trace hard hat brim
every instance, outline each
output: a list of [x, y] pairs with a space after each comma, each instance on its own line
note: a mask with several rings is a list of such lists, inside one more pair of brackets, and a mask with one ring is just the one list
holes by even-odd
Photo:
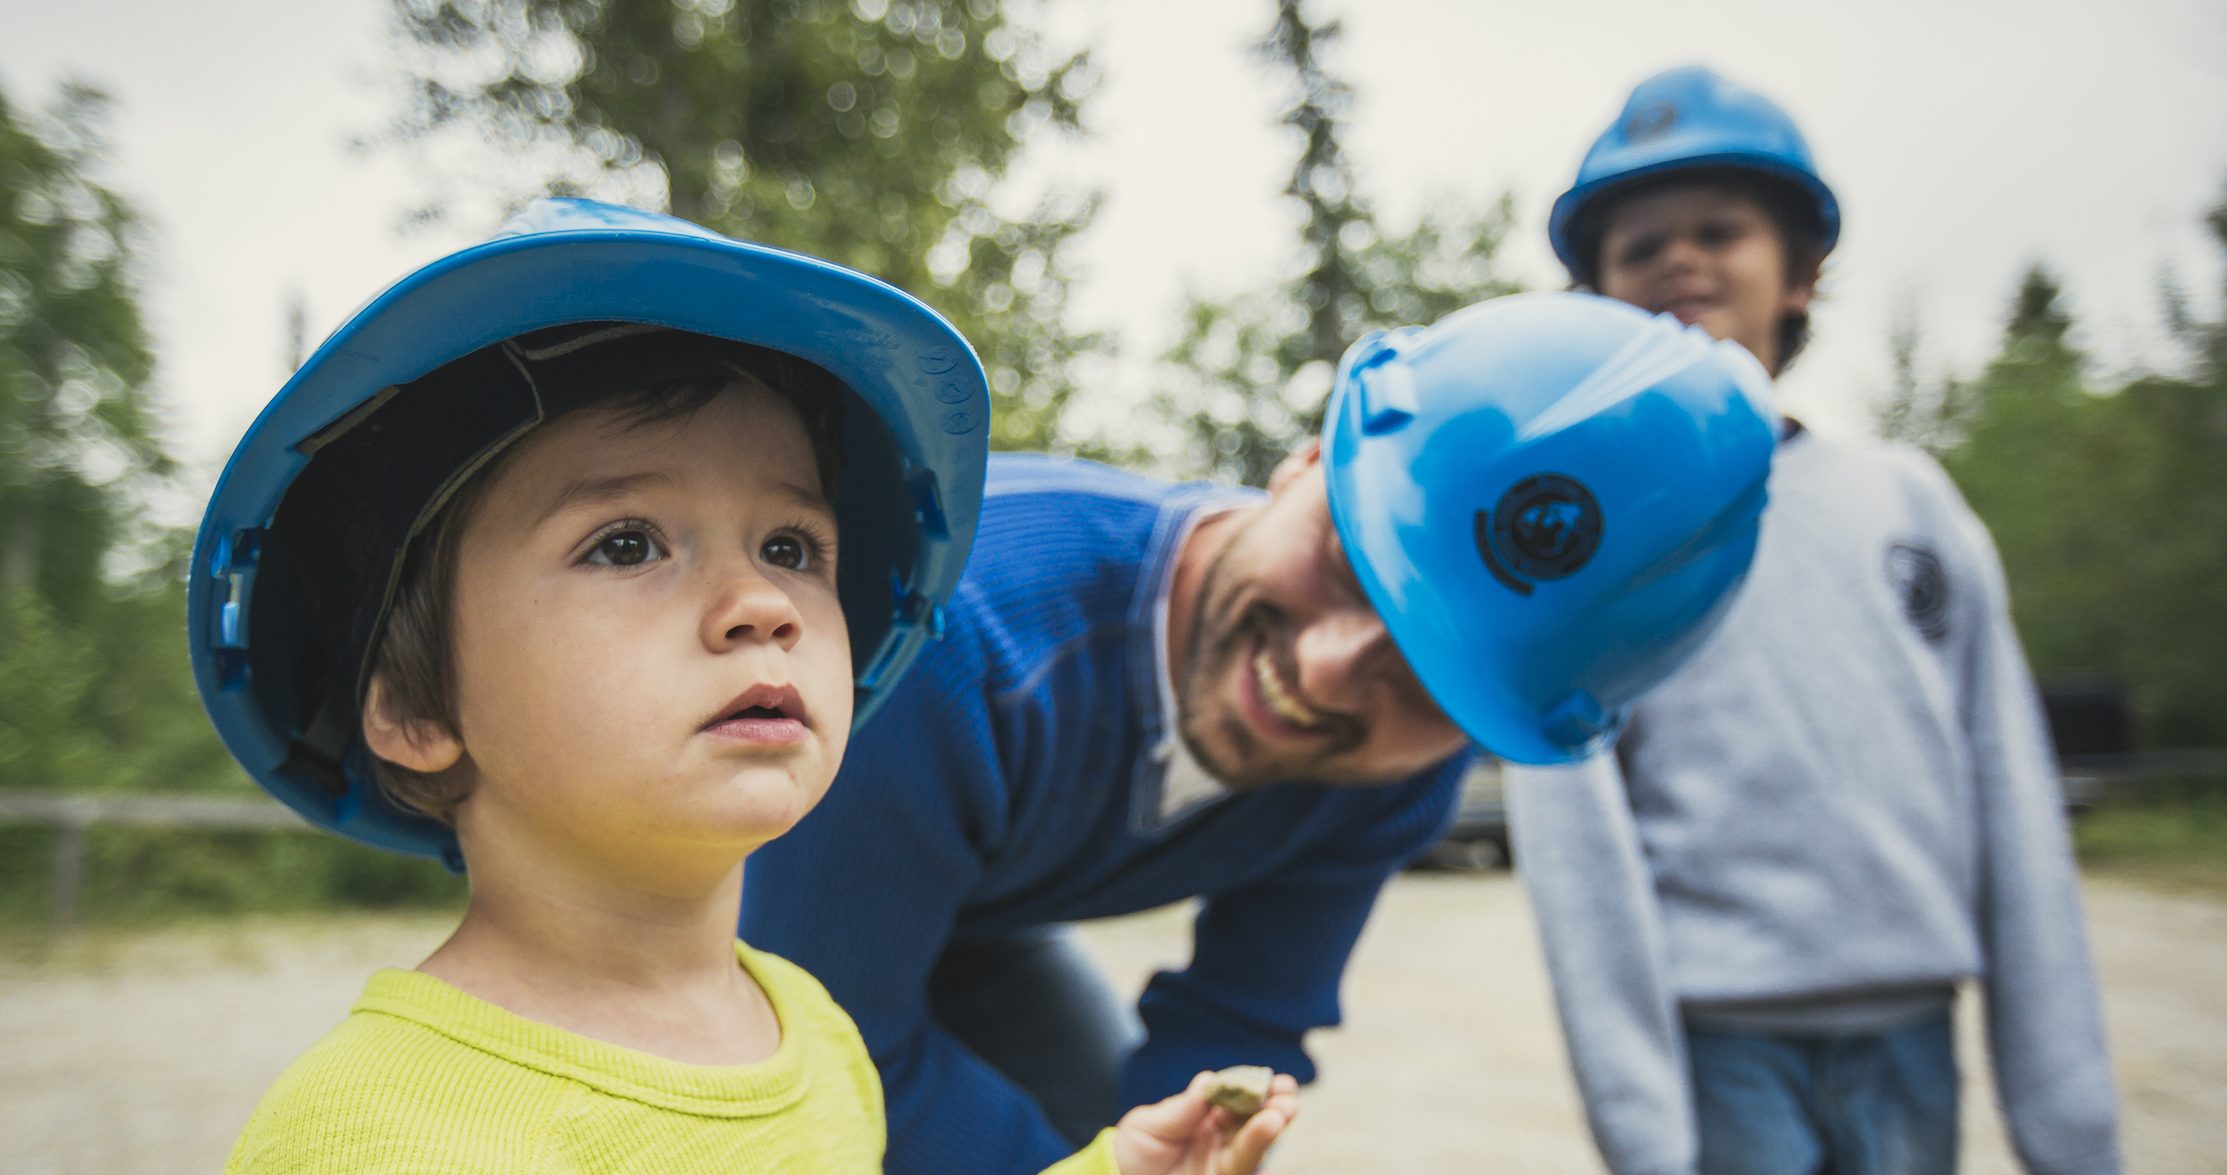
[[845, 527], [842, 593], [858, 670], [857, 720], [862, 722], [934, 630], [965, 563], [980, 506], [989, 419], [988, 387], [971, 349], [943, 317], [897, 288], [826, 262], [725, 238], [669, 218], [580, 201], [551, 201], [534, 207], [516, 232], [447, 256], [410, 274], [372, 300], [318, 348], [248, 429], [218, 481], [200, 528], [188, 585], [188, 641], [204, 705], [226, 746], [264, 787], [314, 823], [382, 848], [454, 859], [453, 833], [438, 822], [393, 807], [365, 785], [361, 763], [340, 795], [289, 766], [288, 700], [258, 689], [255, 596], [261, 536], [310, 458], [303, 446], [378, 395], [515, 335], [586, 321], [631, 322], [691, 332], [792, 354], [833, 374], [859, 402], [845, 421], [846, 476], [835, 506]]

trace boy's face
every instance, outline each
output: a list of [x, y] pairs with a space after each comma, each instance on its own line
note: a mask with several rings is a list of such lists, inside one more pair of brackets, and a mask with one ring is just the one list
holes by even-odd
[[1350, 568], [1331, 517], [1318, 445], [1310, 443], [1282, 463], [1270, 478], [1271, 502], [1242, 522], [1205, 572], [1176, 685], [1181, 732], [1191, 750], [1215, 776], [1236, 789], [1279, 781], [1361, 785], [1398, 781], [1444, 760], [1466, 745], [1466, 736], [1435, 704], [1395, 645]]
[[643, 425], [595, 408], [568, 415], [530, 435], [506, 458], [463, 526], [452, 607], [458, 761], [472, 785], [457, 820], [468, 854], [488, 837], [529, 838], [544, 851], [621, 864], [688, 855], [735, 856], [787, 830], [824, 795], [847, 741], [853, 703], [848, 635], [835, 583], [835, 524], [804, 428], [793, 410], [761, 385], [722, 393], [692, 416]]
[[1790, 279], [1786, 239], [1763, 206], [1752, 196], [1729, 185], [1702, 182], [1650, 188], [1618, 199], [1607, 212], [1600, 244], [1598, 292], [1656, 313], [1670, 313], [1688, 325], [1700, 325], [1714, 337], [1739, 342], [1775, 374], [1778, 370], [1780, 325], [1789, 313], [1806, 310], [1815, 292], [1814, 274], [1801, 281]]

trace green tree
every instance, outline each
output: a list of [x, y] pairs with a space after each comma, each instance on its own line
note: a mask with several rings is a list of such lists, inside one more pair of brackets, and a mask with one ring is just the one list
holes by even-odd
[[26, 591], [65, 621], [82, 621], [99, 594], [104, 559], [118, 543], [129, 515], [130, 492], [169, 468], [156, 439], [148, 387], [153, 362], [138, 307], [133, 255], [138, 221], [126, 202], [92, 178], [105, 154], [100, 129], [106, 99], [95, 89], [68, 84], [43, 118], [20, 116], [5, 94], [0, 94], [0, 590]]
[[[2209, 322], [2191, 315], [2184, 305], [2169, 308], [2169, 317], [2191, 360], [2186, 377], [2150, 376], [2133, 381], [2108, 404], [2110, 425], [2122, 441], [2115, 471], [2124, 484], [2124, 510], [2117, 519], [2127, 594], [2102, 604], [2135, 614], [2119, 671], [2133, 686], [2135, 709], [2145, 735], [2157, 745], [2227, 745], [2227, 629], [2227, 489], [2227, 407], [2227, 313]], [[2227, 257], [2227, 197], [2206, 218], [2222, 257]], [[2227, 282], [2221, 283], [2222, 304], [2227, 304]]]
[[2071, 318], [2061, 305], [2062, 289], [2047, 271], [2036, 265], [2023, 279], [2006, 324], [2000, 351], [1980, 376], [1963, 388], [1955, 443], [1941, 459], [1993, 533], [2012, 586], [2014, 613], [2033, 662], [2044, 672], [2093, 671], [2117, 665], [2113, 651], [2125, 642], [2127, 615], [2103, 606], [2119, 587], [2121, 489], [2116, 468], [2126, 440], [2114, 432], [2107, 405], [2086, 383], [2085, 358], [2070, 344]]
[[[2227, 743], [2227, 629], [2220, 586], [2227, 577], [2227, 467], [2227, 321], [2199, 321], [2185, 312], [2170, 313], [2194, 360], [2186, 377], [2145, 376], [2108, 392], [2093, 388], [2082, 356], [2070, 341], [2073, 325], [2057, 283], [2038, 266], [2027, 274], [2012, 305], [1999, 354], [1977, 378], [1913, 392], [1914, 377], [1903, 380], [1885, 422], [1937, 442], [1945, 466], [1994, 535], [2011, 588], [2014, 617], [2038, 674], [2107, 677], [2127, 689], [2140, 736], [2151, 746]], [[2227, 205], [2210, 222], [2227, 252]], [[1893, 404], [1920, 406], [1896, 416]]]
[[1367, 330], [1427, 322], [1471, 303], [1519, 288], [1495, 272], [1496, 253], [1514, 219], [1507, 196], [1485, 209], [1434, 208], [1406, 233], [1387, 233], [1362, 192], [1342, 141], [1353, 95], [1323, 59], [1342, 33], [1339, 22], [1311, 23], [1302, 0], [1277, 0], [1274, 22], [1255, 52], [1286, 81], [1286, 105], [1280, 121], [1296, 133], [1301, 150], [1284, 192], [1305, 210], [1294, 272], [1273, 288], [1218, 301], [1193, 297], [1185, 309], [1184, 333], [1166, 358], [1171, 370], [1160, 410], [1183, 423], [1194, 449], [1184, 463], [1201, 471], [1260, 485], [1280, 458], [1318, 428], [1337, 359]]
[[139, 221], [127, 202], [96, 178], [106, 159], [101, 132], [105, 102], [95, 89], [69, 84], [42, 118], [23, 115], [0, 93], [0, 788], [101, 788], [238, 785], [200, 714], [186, 663], [181, 615], [184, 536], [135, 530], [140, 504], [172, 470], [156, 434], [150, 345], [138, 301]]
[[1898, 310], [1890, 329], [1889, 345], [1892, 374], [1887, 396], [1874, 413], [1874, 423], [1882, 437], [1910, 444], [1939, 457], [1957, 448], [1971, 424], [1971, 382], [1952, 375], [1935, 382], [1926, 380], [1918, 367], [1922, 338], [1915, 311], [1907, 305]]
[[1025, 216], [1000, 211], [1008, 175], [1033, 136], [1044, 130], [1075, 132], [1094, 80], [1085, 54], [1058, 60], [996, 0], [595, 0], [393, 0], [410, 59], [411, 98], [396, 127], [401, 139], [422, 144], [468, 128], [535, 169], [537, 189], [606, 195], [653, 205], [735, 235], [833, 259], [915, 292], [947, 315], [981, 352], [996, 402], [995, 441], [1010, 448], [1056, 445], [1061, 410], [1074, 390], [1073, 362], [1101, 340], [1069, 335], [1063, 324], [1071, 277], [1063, 247], [1095, 214], [1096, 195], [1053, 192]]

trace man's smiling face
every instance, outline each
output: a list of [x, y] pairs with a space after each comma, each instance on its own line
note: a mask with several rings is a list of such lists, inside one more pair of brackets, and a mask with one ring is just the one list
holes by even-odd
[[1174, 650], [1179, 730], [1195, 757], [1227, 786], [1242, 789], [1278, 782], [1361, 785], [1397, 782], [1460, 751], [1467, 738], [1435, 705], [1393, 643], [1351, 570], [1331, 519], [1319, 448], [1311, 443], [1280, 465], [1270, 481], [1271, 501], [1238, 522], [1204, 571], [1184, 647]]

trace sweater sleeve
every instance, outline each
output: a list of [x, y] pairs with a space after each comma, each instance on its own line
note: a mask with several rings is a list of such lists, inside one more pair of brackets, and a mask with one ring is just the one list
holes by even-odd
[[1302, 1044], [1306, 1031], [1339, 1022], [1338, 988], [1353, 947], [1386, 880], [1444, 833], [1468, 756], [1462, 756], [1387, 795], [1371, 817], [1347, 823], [1261, 880], [1206, 898], [1195, 922], [1193, 961], [1182, 971], [1155, 974], [1138, 1003], [1147, 1038], [1123, 1068], [1120, 1105], [1145, 1105], [1182, 1090], [1197, 1072], [1241, 1063], [1266, 1065], [1308, 1083], [1316, 1070]]
[[1989, 1044], [1999, 1098], [2013, 1143], [2026, 1169], [2040, 1175], [2119, 1171], [2116, 1097], [2057, 775], [2028, 667], [2010, 619], [2001, 565], [1985, 528], [1958, 500], [1954, 540], [1965, 554], [1977, 592], [1966, 592], [1961, 704], [1981, 821], [1982, 903], [1979, 922], [1986, 959], [1984, 975]]
[[943, 1029], [930, 1012], [927, 983], [962, 909], [983, 873], [981, 844], [995, 842], [1006, 810], [1002, 767], [981, 704], [982, 663], [957, 619], [945, 645], [913, 668], [873, 721], [854, 735], [838, 778], [821, 804], [793, 830], [752, 855], [746, 873], [741, 931], [746, 942], [792, 960], [817, 977], [855, 1021], [880, 1072], [888, 1118], [887, 1171], [892, 1175], [926, 1172], [1037, 1172], [1073, 1151], [1030, 1097]]
[[1533, 906], [1567, 1047], [1593, 1136], [1608, 1167], [1619, 1175], [1694, 1172], [1699, 1148], [1684, 1045], [1656, 900], [1616, 758], [1604, 753], [1569, 768], [1506, 767], [1515, 860]]

